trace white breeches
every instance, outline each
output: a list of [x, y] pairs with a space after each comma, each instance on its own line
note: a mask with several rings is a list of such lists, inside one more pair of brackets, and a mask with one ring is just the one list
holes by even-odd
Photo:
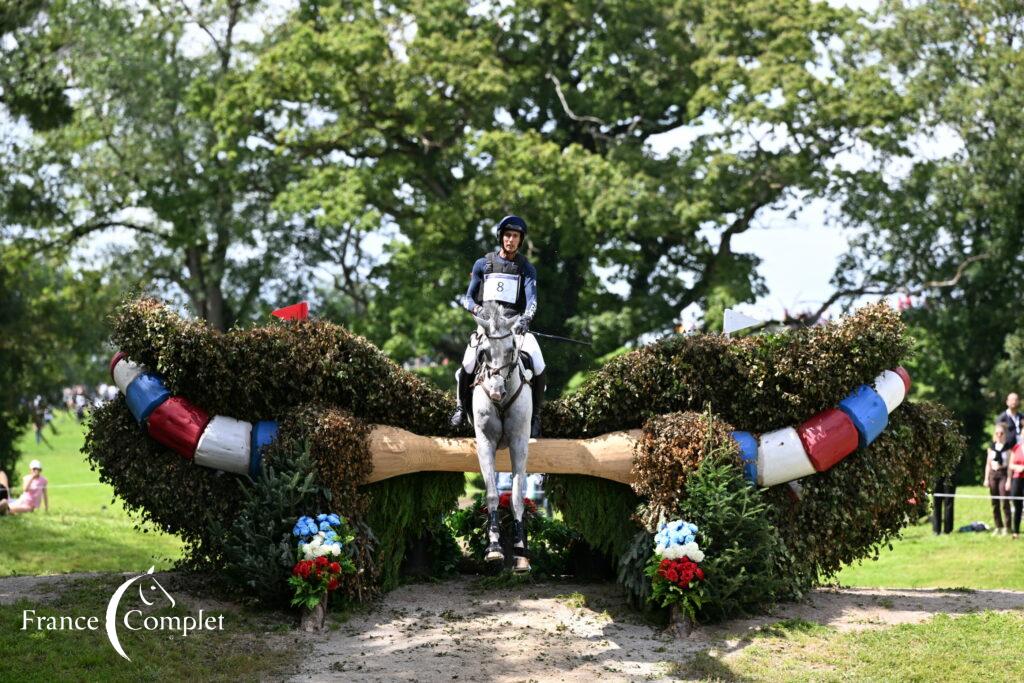
[[[478, 353], [480, 343], [483, 339], [485, 332], [482, 327], [478, 326], [476, 332], [472, 335], [463, 357], [462, 365], [465, 372], [471, 375], [475, 372]], [[534, 374], [538, 375], [544, 372], [545, 364], [540, 348], [533, 334], [528, 332], [520, 343], [522, 351], [529, 355], [532, 361]]]

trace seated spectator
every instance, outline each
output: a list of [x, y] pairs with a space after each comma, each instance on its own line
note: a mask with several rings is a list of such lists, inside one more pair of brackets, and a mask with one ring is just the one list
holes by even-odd
[[[44, 505], [44, 510], [48, 512], [47, 478], [43, 477], [41, 464], [37, 459], [30, 462], [31, 474], [25, 475], [23, 479], [22, 493], [18, 499], [14, 500], [7, 498], [0, 500], [0, 514], [17, 514], [25, 512], [32, 512], [40, 506], [40, 500]], [[6, 482], [6, 474], [2, 479]]]

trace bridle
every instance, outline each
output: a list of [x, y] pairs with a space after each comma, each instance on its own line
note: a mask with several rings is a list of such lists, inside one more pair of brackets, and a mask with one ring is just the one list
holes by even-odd
[[[513, 336], [513, 343], [510, 361], [499, 366], [493, 366], [488, 362], [485, 362], [472, 387], [482, 384], [488, 378], [503, 375], [506, 385], [510, 380], [513, 367], [519, 366], [520, 355], [521, 349], [517, 346], [514, 333], [510, 330], [507, 334], [498, 336], [489, 335], [484, 331], [484, 336], [491, 340], [499, 340]], [[503, 402], [490, 399], [497, 409], [500, 419], [504, 420], [504, 412], [516, 401], [522, 390], [523, 386], [529, 384], [520, 366], [520, 385], [512, 396]], [[488, 361], [490, 357], [488, 352]]]

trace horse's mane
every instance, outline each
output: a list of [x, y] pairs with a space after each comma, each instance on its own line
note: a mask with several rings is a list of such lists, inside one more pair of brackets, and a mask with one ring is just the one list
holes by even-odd
[[488, 320], [492, 320], [496, 322], [499, 329], [504, 330], [510, 327], [509, 323], [514, 319], [514, 316], [505, 318], [504, 309], [498, 302], [492, 301], [488, 301], [483, 304], [483, 310], [479, 317]]

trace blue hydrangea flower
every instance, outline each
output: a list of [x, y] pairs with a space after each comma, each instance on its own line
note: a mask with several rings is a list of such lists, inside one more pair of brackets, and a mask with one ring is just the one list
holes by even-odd
[[325, 521], [320, 522], [318, 531], [323, 531], [325, 532], [332, 531], [332, 525], [328, 521], [324, 520]]
[[332, 525], [341, 525], [341, 518], [336, 514], [332, 513], [327, 516], [327, 521]]
[[318, 515], [317, 514], [316, 520], [319, 524], [327, 520], [327, 514], [322, 513]]
[[326, 532], [325, 537], [325, 541], [336, 541], [339, 537], [337, 533], [332, 530]]

